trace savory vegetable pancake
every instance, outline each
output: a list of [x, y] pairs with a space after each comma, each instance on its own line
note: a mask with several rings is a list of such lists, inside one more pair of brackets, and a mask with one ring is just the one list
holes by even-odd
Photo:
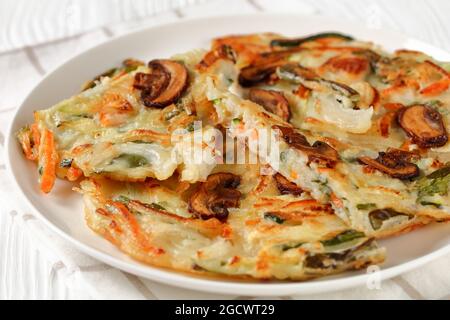
[[[48, 109], [35, 112], [35, 123], [22, 129], [18, 134], [24, 153], [28, 159], [38, 162], [41, 188], [44, 192], [50, 192], [56, 176], [76, 182], [80, 177], [106, 176], [116, 180], [133, 181], [142, 181], [149, 177], [153, 177], [163, 180], [171, 177], [178, 168], [183, 171], [183, 179], [191, 182], [206, 179], [212, 166], [205, 163], [197, 163], [189, 162], [182, 150], [187, 148], [192, 141], [186, 138], [194, 135], [196, 117], [192, 110], [189, 84], [195, 81], [195, 74], [188, 70], [199, 61], [190, 61], [195, 55], [179, 55], [176, 60], [152, 60], [147, 67], [137, 62], [130, 66], [131, 60], [126, 61], [126, 67], [105, 74], [87, 85], [85, 91]], [[216, 157], [214, 145], [207, 141], [200, 141], [202, 150], [212, 158]], [[215, 130], [203, 122], [203, 139], [212, 139]]]
[[153, 265], [206, 276], [217, 275], [251, 279], [304, 280], [384, 262], [385, 251], [377, 246], [375, 239], [396, 235], [432, 223], [450, 221], [450, 147], [448, 141], [450, 121], [450, 66], [422, 53], [405, 50], [388, 53], [371, 43], [358, 41], [349, 36], [331, 32], [293, 39], [270, 33], [223, 37], [214, 40], [210, 51], [196, 50], [167, 59], [152, 60], [148, 65], [129, 59], [120, 67], [108, 71], [85, 84], [82, 92], [48, 109], [35, 112], [35, 122], [16, 134], [27, 159], [37, 162], [42, 192], [50, 192], [57, 177], [81, 182], [75, 190], [83, 194], [87, 224], [93, 230], [136, 259]]
[[337, 139], [342, 142], [384, 151], [390, 148], [404, 149], [408, 151], [416, 150], [425, 153], [431, 151], [438, 153], [441, 161], [445, 162], [449, 161], [448, 130], [450, 123], [448, 108], [450, 101], [450, 64], [437, 61], [423, 53], [409, 50], [399, 50], [390, 55], [371, 43], [358, 41], [349, 36], [336, 33], [325, 33], [297, 39], [290, 39], [272, 34], [268, 34], [224, 37], [213, 41], [211, 52], [219, 51], [222, 45], [226, 45], [233, 49], [236, 56], [241, 96], [265, 105], [268, 109], [275, 99], [284, 120], [301, 129], [311, 131], [320, 136]]
[[180, 185], [176, 177], [165, 181], [150, 180], [145, 183], [120, 183], [107, 180], [90, 179], [82, 182], [80, 191], [84, 194], [87, 222], [89, 227], [138, 260], [154, 265], [204, 275], [211, 274], [262, 279], [283, 279], [302, 280], [327, 275], [380, 263], [384, 260], [384, 249], [378, 248], [373, 239], [348, 228], [332, 211], [330, 206], [318, 203], [282, 177], [262, 176], [258, 165], [224, 165], [216, 167], [205, 183]]
[[[235, 87], [235, 81], [225, 81], [223, 77], [236, 80], [238, 75], [232, 61], [223, 59], [218, 61], [202, 74], [209, 85], [206, 95], [212, 100], [220, 123], [227, 128], [232, 136], [257, 139], [258, 131], [270, 129], [275, 130], [278, 141], [279, 158], [266, 158], [269, 164], [287, 178], [311, 193], [313, 197], [323, 203], [331, 202], [337, 215], [353, 228], [372, 236], [383, 237], [407, 231], [435, 220], [444, 221], [450, 218], [450, 200], [447, 193], [449, 168], [433, 158], [410, 152], [394, 149], [378, 154], [378, 150], [364, 148], [340, 142], [336, 140], [314, 135], [310, 132], [301, 132], [264, 107], [243, 98], [233, 92], [240, 93]], [[249, 148], [254, 152], [258, 152], [258, 143], [249, 144]]]

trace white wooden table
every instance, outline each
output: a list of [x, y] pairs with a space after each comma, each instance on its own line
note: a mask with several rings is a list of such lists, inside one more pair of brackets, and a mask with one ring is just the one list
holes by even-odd
[[[106, 17], [104, 26], [94, 25], [91, 30], [66, 38], [54, 41], [1, 53], [1, 48], [10, 46], [11, 42], [0, 44], [0, 70], [2, 76], [0, 82], [0, 149], [3, 149], [4, 139], [3, 133], [14, 110], [29, 91], [46, 73], [71, 56], [113, 36], [127, 32], [133, 29], [183, 19], [187, 17], [245, 13], [264, 11], [285, 12], [308, 11], [355, 21], [374, 28], [392, 29], [426, 41], [450, 51], [450, 21], [447, 16], [450, 11], [450, 1], [442, 0], [357, 0], [276, 0], [210, 0], [203, 4], [167, 12], [153, 17], [142, 17], [129, 23], [109, 24]], [[28, 236], [23, 227], [23, 216], [19, 217], [13, 203], [4, 200], [0, 207], [0, 299], [68, 299], [91, 298], [81, 285], [68, 285], [65, 275], [59, 272], [58, 264], [55, 264], [39, 251], [39, 244], [37, 240]], [[431, 292], [427, 289], [422, 289], [415, 276], [411, 275], [394, 279], [388, 284], [394, 288], [389, 291], [392, 296], [373, 295], [372, 298], [448, 298], [450, 294], [450, 283], [437, 287]], [[165, 295], [148, 292], [153, 298], [170, 297], [170, 293]], [[446, 259], [440, 268], [449, 269], [450, 259]], [[0, 158], [0, 174], [4, 173], [4, 161]], [[327, 297], [342, 297], [339, 293]], [[6, 31], [0, 29], [0, 35]], [[1, 23], [0, 28], [6, 28]], [[29, 42], [34, 39], [24, 39]], [[184, 297], [193, 297], [188, 294]]]

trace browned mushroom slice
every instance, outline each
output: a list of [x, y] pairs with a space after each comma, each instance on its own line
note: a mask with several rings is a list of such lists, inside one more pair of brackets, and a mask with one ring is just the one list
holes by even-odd
[[242, 69], [239, 75], [239, 84], [244, 87], [250, 87], [258, 84], [267, 80], [271, 75], [275, 73], [277, 68], [285, 62], [278, 60], [275, 61], [271, 61], [257, 64], [246, 67]]
[[283, 138], [288, 144], [297, 149], [307, 154], [310, 161], [322, 163], [330, 167], [334, 166], [339, 160], [339, 155], [336, 150], [326, 143], [321, 141], [317, 141], [311, 146], [305, 137], [301, 134], [296, 131], [292, 128], [279, 126], [274, 126], [273, 128], [281, 131]]
[[294, 183], [285, 178], [284, 176], [278, 173], [274, 175], [274, 179], [276, 183], [278, 189], [280, 193], [284, 195], [288, 195], [289, 194], [298, 196], [302, 194], [303, 190], [298, 186]]
[[420, 172], [418, 166], [408, 161], [412, 160], [412, 154], [398, 150], [392, 150], [386, 153], [384, 152], [379, 153], [379, 157], [377, 159], [373, 159], [369, 157], [360, 157], [359, 161], [379, 171], [389, 175], [394, 178], [402, 180], [408, 180], [419, 176]]
[[399, 111], [398, 116], [398, 122], [403, 129], [419, 147], [424, 148], [443, 147], [448, 141], [448, 136], [440, 113], [432, 108], [424, 105], [416, 105], [404, 108]]
[[285, 121], [289, 121], [290, 117], [290, 113], [289, 104], [287, 100], [283, 94], [277, 91], [252, 88], [249, 92], [249, 99], [254, 102], [264, 107], [266, 110], [275, 114]]
[[137, 73], [135, 77], [134, 87], [142, 91], [141, 94], [141, 98], [145, 106], [150, 107], [163, 108], [175, 102], [179, 99], [186, 89], [188, 84], [188, 71], [182, 64], [171, 60], [154, 60], [149, 63], [150, 73]]
[[388, 150], [387, 148], [387, 153], [389, 156], [404, 162], [411, 162], [415, 161], [420, 160], [420, 155], [418, 152], [414, 152], [402, 150], [401, 149], [389, 148]]
[[151, 74], [143, 73], [136, 73], [134, 81], [133, 87], [139, 90], [145, 91], [149, 97], [156, 97], [161, 94], [162, 91], [168, 86], [170, 79], [170, 75], [166, 73], [164, 69], [157, 67], [153, 69]]
[[294, 130], [294, 128], [275, 125], [272, 129], [278, 130], [281, 132], [282, 136], [286, 143], [296, 148], [300, 147], [301, 146], [308, 146], [310, 145], [306, 138], [306, 137]]
[[332, 166], [337, 162], [339, 161], [339, 155], [337, 151], [329, 145], [327, 143], [320, 141], [316, 141], [312, 146], [312, 147], [307, 148], [305, 147], [303, 151], [305, 151], [308, 155], [310, 159], [319, 161], [319, 162], [323, 161], [327, 163], [327, 165]]
[[228, 208], [234, 208], [239, 206], [241, 194], [236, 188], [239, 186], [241, 180], [239, 176], [229, 173], [218, 173], [209, 176], [206, 182], [202, 183], [191, 197], [189, 203], [190, 210], [196, 215], [204, 220], [215, 218], [221, 221], [226, 221], [229, 213]]

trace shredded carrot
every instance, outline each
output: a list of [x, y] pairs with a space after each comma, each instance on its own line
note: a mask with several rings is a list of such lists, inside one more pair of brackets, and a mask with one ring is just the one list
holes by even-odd
[[408, 89], [419, 90], [420, 86], [418, 82], [416, 80], [412, 79], [405, 79], [401, 81], [392, 85], [392, 86], [382, 90], [381, 95], [383, 97], [389, 96], [399, 92], [402, 90]]
[[134, 215], [130, 212], [126, 206], [121, 203], [117, 202], [113, 202], [114, 207], [118, 209], [127, 222], [128, 225], [137, 242], [145, 251], [153, 253], [158, 255], [164, 253], [162, 249], [154, 247], [150, 244], [148, 239], [145, 234], [143, 234], [138, 222]]
[[372, 86], [371, 86], [373, 90], [374, 94], [373, 100], [372, 101], [370, 105], [373, 106], [375, 111], [379, 110], [380, 104], [379, 105], [380, 99], [380, 94], [378, 90]]
[[335, 206], [335, 207], [339, 208], [343, 208], [344, 206], [344, 205], [341, 199], [337, 197], [334, 193], [331, 193], [331, 201]]
[[230, 55], [228, 51], [228, 46], [224, 44], [214, 48], [214, 49], [208, 52], [200, 63], [196, 65], [196, 68], [201, 71], [204, 71], [217, 62], [218, 60], [225, 59], [229, 60], [234, 61], [234, 60]]
[[398, 91], [398, 90], [406, 88], [406, 85], [402, 83], [400, 84], [395, 84], [390, 87], [387, 88], [381, 91], [381, 96], [383, 97], [388, 96]]
[[83, 144], [85, 145], [80, 145], [73, 148], [71, 152], [74, 155], [79, 155], [83, 153], [86, 150], [91, 147], [92, 147], [92, 144]]
[[109, 218], [113, 215], [110, 212], [105, 209], [101, 208], [97, 208], [96, 211], [96, 213]]
[[372, 174], [377, 170], [369, 166], [364, 166], [363, 169], [362, 169], [365, 174]]
[[395, 112], [388, 112], [380, 119], [379, 123], [380, 131], [381, 135], [385, 138], [388, 138], [389, 136], [390, 126], [391, 128], [392, 123], [395, 118], [396, 114]]
[[319, 120], [315, 118], [310, 117], [306, 117], [304, 121], [307, 123], [315, 124], [319, 125], [322, 124], [322, 121]]
[[229, 225], [225, 225], [222, 230], [222, 232], [221, 236], [226, 239], [231, 239], [233, 233], [233, 229]]
[[45, 129], [43, 133], [40, 160], [40, 164], [42, 169], [40, 169], [42, 174], [40, 180], [41, 190], [45, 193], [49, 193], [53, 187], [56, 177], [56, 170], [57, 160], [58, 156], [56, 151], [53, 133], [49, 130]]
[[328, 137], [324, 137], [320, 139], [320, 140], [328, 144], [334, 148], [336, 149], [343, 148], [349, 148], [352, 147], [348, 144], [340, 141], [334, 138]]
[[399, 110], [403, 108], [404, 106], [403, 104], [399, 103], [387, 103], [383, 105], [384, 108], [389, 111], [394, 111], [394, 112]]
[[73, 167], [72, 167], [68, 169], [67, 174], [66, 176], [69, 181], [73, 182], [78, 180], [83, 174], [83, 173], [80, 169]]
[[400, 195], [400, 191], [394, 189], [381, 186], [372, 186], [374, 187], [369, 187], [369, 189], [378, 190], [380, 190], [384, 192], [388, 192], [396, 195]]
[[431, 167], [435, 168], [439, 168], [437, 169], [444, 167], [445, 164], [438, 160], [439, 159], [434, 159], [433, 163], [432, 163]]
[[268, 269], [269, 266], [267, 261], [267, 257], [261, 257], [260, 260], [257, 261], [256, 266], [257, 270], [260, 271], [260, 272], [265, 270]]
[[128, 101], [128, 100], [118, 94], [112, 93], [107, 93], [100, 102], [99, 107], [99, 117], [101, 125], [104, 127], [118, 126], [124, 123], [131, 116], [135, 114], [133, 107]]
[[127, 141], [132, 141], [139, 140], [151, 142], [154, 141], [158, 141], [162, 143], [170, 143], [170, 135], [166, 133], [163, 133], [148, 129], [137, 129], [128, 132], [125, 137], [126, 142]]
[[229, 263], [229, 265], [233, 265], [238, 263], [241, 260], [239, 256], [234, 256]]
[[450, 79], [446, 78], [436, 82], [421, 90], [420, 93], [425, 96], [433, 96], [438, 95], [444, 92], [449, 89], [450, 85]]
[[303, 99], [304, 99], [308, 98], [311, 91], [311, 90], [302, 85], [300, 85], [294, 92], [294, 94]]
[[261, 221], [261, 219], [257, 218], [258, 219], [254, 219], [246, 220], [245, 223], [246, 226], [253, 226], [258, 225]]
[[295, 180], [298, 179], [298, 175], [296, 171], [295, 170], [291, 170], [290, 174], [291, 178]]
[[245, 131], [245, 127], [244, 123], [240, 122], [239, 124], [235, 126], [236, 128], [237, 133], [239, 134], [243, 134]]
[[19, 140], [24, 153], [27, 159], [33, 161], [37, 160], [38, 156], [38, 149], [40, 141], [40, 135], [38, 129], [37, 124], [33, 124], [30, 128], [22, 129], [18, 136]]
[[253, 129], [250, 135], [250, 137], [253, 141], [257, 141], [258, 139], [258, 133], [257, 129]]
[[112, 220], [109, 225], [109, 227], [115, 231], [115, 232], [120, 234], [124, 232], [123, 231], [120, 227], [115, 220]]
[[401, 145], [400, 150], [402, 150], [409, 151], [410, 149], [411, 144], [412, 146], [412, 141], [408, 139], [409, 140], [407, 140]]
[[182, 194], [190, 188], [190, 183], [189, 183], [185, 181], [179, 181], [175, 190], [178, 194]]
[[424, 63], [432, 68], [443, 76], [447, 78], [450, 78], [450, 73], [448, 72], [440, 66], [429, 60], [426, 60]]

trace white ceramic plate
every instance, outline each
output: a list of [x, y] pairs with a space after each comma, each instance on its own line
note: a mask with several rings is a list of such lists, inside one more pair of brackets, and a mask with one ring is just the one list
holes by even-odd
[[[250, 15], [190, 20], [143, 30], [111, 40], [71, 59], [46, 76], [29, 95], [18, 110], [11, 125], [7, 145], [8, 168], [24, 200], [29, 203], [37, 215], [59, 234], [71, 242], [81, 251], [106, 263], [126, 271], [155, 281], [186, 288], [218, 293], [259, 296], [274, 296], [328, 292], [365, 284], [370, 276], [364, 272], [351, 272], [332, 277], [301, 283], [290, 282], [276, 283], [249, 283], [233, 281], [200, 279], [191, 276], [146, 266], [129, 258], [108, 242], [91, 232], [84, 223], [81, 199], [79, 195], [72, 192], [70, 183], [58, 181], [51, 195], [44, 195], [39, 191], [37, 181], [37, 171], [34, 164], [26, 161], [13, 134], [24, 124], [32, 122], [32, 110], [46, 108], [63, 99], [76, 93], [82, 83], [112, 66], [119, 64], [124, 58], [133, 57], [145, 60], [164, 57], [199, 47], [207, 48], [210, 40], [215, 37], [229, 34], [271, 31], [293, 36], [298, 36], [325, 31], [335, 30], [351, 34], [361, 39], [373, 41], [382, 45], [389, 50], [404, 48], [426, 51], [437, 59], [450, 61], [450, 54], [419, 41], [391, 32], [384, 32], [321, 17], [271, 14]], [[388, 258], [378, 276], [382, 279], [386, 279], [420, 266], [450, 251], [450, 224], [442, 224], [429, 227], [397, 238], [381, 241], [381, 245], [387, 248]]]

